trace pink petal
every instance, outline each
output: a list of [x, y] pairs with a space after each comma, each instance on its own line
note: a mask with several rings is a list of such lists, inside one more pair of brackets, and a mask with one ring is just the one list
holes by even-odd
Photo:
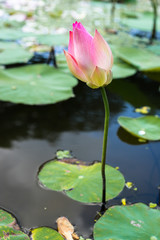
[[91, 77], [91, 83], [98, 87], [104, 86], [107, 80], [107, 74], [105, 69], [99, 68], [97, 65]]
[[92, 56], [94, 64], [99, 67], [107, 70], [111, 69], [113, 64], [113, 58], [112, 53], [108, 44], [107, 43], [96, 29], [95, 34], [95, 35], [93, 39], [92, 50]]
[[74, 24], [73, 22], [73, 32], [75, 28], [79, 28], [77, 29], [81, 30], [85, 32], [91, 36], [88, 32], [80, 22], [78, 24], [77, 20]]
[[75, 28], [73, 32], [74, 50], [74, 56], [80, 67], [86, 75], [90, 76], [93, 71], [94, 67], [91, 54], [91, 50], [93, 38], [87, 31], [83, 31], [77, 28]]
[[82, 71], [78, 65], [77, 61], [76, 61], [72, 55], [64, 50], [64, 52], [67, 62], [69, 68], [71, 72], [75, 77], [84, 82], [87, 82], [87, 79], [85, 75]]
[[68, 51], [73, 57], [74, 55], [74, 46], [73, 37], [73, 33], [71, 30], [69, 33], [69, 40]]

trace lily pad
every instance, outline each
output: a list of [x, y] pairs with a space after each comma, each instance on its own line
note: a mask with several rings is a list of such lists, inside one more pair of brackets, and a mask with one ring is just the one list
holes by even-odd
[[147, 49], [157, 55], [160, 55], [160, 46], [158, 42], [156, 45], [152, 45], [147, 47]]
[[12, 28], [8, 28], [2, 27], [4, 28], [0, 28], [1, 36], [0, 34], [0, 39], [3, 40], [18, 40], [22, 38], [23, 37], [35, 35], [32, 33], [26, 33], [21, 30], [23, 29]]
[[17, 44], [13, 43], [5, 42], [0, 42], [0, 50], [1, 48], [0, 55], [0, 64], [4, 65], [9, 64], [18, 63], [27, 62], [33, 55], [34, 54], [26, 50]]
[[117, 49], [117, 54], [119, 58], [120, 58], [127, 63], [128, 63], [137, 68], [138, 70], [143, 71], [160, 71], [160, 57], [145, 49], [136, 48], [130, 47], [120, 47], [118, 48]]
[[147, 116], [136, 118], [124, 117], [122, 116], [118, 118], [118, 122], [120, 125], [122, 127], [127, 131], [133, 135], [140, 138], [147, 140], [151, 140], [153, 141], [160, 140], [160, 118], [157, 116]]
[[10, 225], [14, 223], [15, 222], [15, 218], [9, 213], [1, 209], [0, 210], [0, 226], [6, 225]]
[[56, 231], [48, 227], [42, 227], [34, 229], [31, 232], [32, 239], [35, 240], [42, 240], [46, 239], [51, 240], [64, 240], [64, 238]]
[[[38, 177], [40, 182], [43, 186], [52, 190], [59, 191], [65, 191], [68, 196], [73, 199], [82, 202], [88, 203], [97, 202], [101, 202], [102, 190], [101, 166], [101, 163], [96, 163], [92, 165], [88, 166], [84, 165], [77, 165], [69, 164], [64, 162], [53, 160], [54, 161], [47, 162], [40, 171]], [[118, 195], [123, 189], [125, 182], [123, 175], [118, 171], [114, 168], [106, 164], [106, 200], [112, 199]]]
[[[138, 17], [136, 18], [121, 18], [121, 23], [127, 26], [132, 29], [138, 29], [144, 31], [151, 31], [153, 26], [153, 14], [148, 12], [147, 12], [140, 14], [140, 13], [136, 15]], [[160, 21], [158, 17], [157, 22], [157, 29], [159, 32], [160, 28]]]
[[113, 74], [113, 78], [116, 79], [121, 78], [125, 78], [131, 76], [135, 74], [137, 70], [133, 67], [128, 64], [123, 62], [124, 63], [115, 63], [113, 66], [112, 70]]
[[15, 103], [34, 104], [46, 104], [55, 103], [69, 98], [74, 96], [72, 90], [73, 87], [77, 84], [77, 80], [69, 74], [64, 73], [59, 70], [44, 64], [39, 64], [35, 65], [30, 65], [22, 67], [5, 70], [0, 70], [0, 99], [4, 101], [10, 101]]
[[52, 46], [67, 46], [68, 44], [68, 34], [56, 34], [52, 35], [53, 34], [49, 35], [37, 35], [36, 37], [37, 41], [41, 44], [44, 44]]
[[0, 210], [0, 239], [13, 239], [18, 240], [16, 239], [23, 240], [28, 240], [30, 239], [26, 234], [22, 232], [17, 224], [16, 219], [9, 213], [1, 209]]
[[160, 239], [160, 230], [159, 226], [160, 218], [160, 211], [155, 209], [152, 209], [147, 206], [146, 205], [141, 203], [138, 203], [133, 205], [127, 206], [117, 206], [109, 208], [105, 213], [96, 223], [94, 227], [94, 239], [97, 240], [111, 240], [109, 239], [118, 240], [133, 240], [137, 239], [142, 240], [156, 240]]

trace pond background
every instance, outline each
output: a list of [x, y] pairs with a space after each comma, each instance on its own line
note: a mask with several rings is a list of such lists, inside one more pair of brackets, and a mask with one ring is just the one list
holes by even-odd
[[[37, 173], [39, 166], [47, 160], [53, 158], [57, 150], [62, 149], [72, 150], [72, 155], [83, 161], [90, 162], [101, 159], [101, 150], [103, 135], [103, 105], [99, 90], [93, 90], [80, 83], [74, 89], [76, 97], [54, 105], [42, 106], [29, 106], [18, 104], [5, 103], [1, 102], [0, 119], [1, 130], [0, 153], [1, 164], [0, 173], [0, 203], [2, 207], [14, 213], [23, 228], [28, 229], [38, 226], [44, 226], [57, 227], [55, 222], [58, 217], [63, 215], [69, 218], [71, 222], [77, 226], [77, 230], [86, 237], [91, 234], [95, 216], [97, 211], [100, 210], [100, 206], [83, 204], [70, 199], [62, 193], [52, 191], [41, 188], [37, 182]], [[141, 96], [136, 96], [135, 105], [130, 104], [127, 100], [115, 94], [111, 83], [108, 93], [108, 97], [111, 111], [108, 144], [107, 159], [107, 163], [114, 167], [119, 166], [120, 171], [124, 174], [126, 181], [130, 181], [134, 183], [137, 188], [137, 191], [126, 189], [114, 200], [111, 200], [109, 204], [121, 204], [121, 198], [125, 197], [129, 203], [142, 202], [147, 204], [150, 202], [159, 203], [159, 194], [158, 187], [160, 183], [160, 164], [159, 160], [160, 153], [159, 142], [154, 142], [142, 143], [119, 127], [117, 120], [118, 116], [131, 116], [136, 117], [140, 115], [133, 110], [140, 105]], [[152, 106], [152, 110], [153, 114], [160, 114], [158, 83], [137, 76], [124, 80], [139, 90], [143, 87], [143, 93]], [[116, 82], [117, 88], [120, 88], [121, 80], [114, 80], [113, 87]], [[130, 92], [127, 93], [129, 98]]]
[[[44, 189], [38, 185], [37, 174], [40, 166], [46, 161], [53, 158], [57, 150], [62, 149], [72, 151], [73, 156], [80, 160], [87, 162], [100, 161], [103, 136], [103, 130], [104, 112], [102, 98], [99, 90], [92, 90], [82, 83], [80, 81], [74, 89], [75, 97], [59, 103], [41, 106], [32, 106], [20, 104], [15, 104], [7, 102], [0, 102], [0, 181], [0, 206], [15, 215], [23, 229], [28, 232], [30, 228], [42, 226], [48, 226], [56, 228], [56, 219], [60, 216], [66, 216], [75, 225], [78, 233], [88, 238], [92, 232], [95, 216], [100, 209], [100, 205], [89, 205], [80, 203], [68, 198], [65, 194]], [[147, 105], [152, 108], [149, 114], [156, 115], [160, 115], [160, 84], [139, 72], [132, 77], [124, 79], [114, 79], [111, 84], [107, 87], [107, 91], [111, 112], [109, 129], [107, 159], [107, 163], [114, 167], [118, 166], [120, 171], [124, 174], [125, 180], [133, 182], [137, 188], [137, 192], [126, 188], [116, 199], [109, 201], [109, 205], [121, 204], [121, 199], [125, 197], [128, 203], [142, 202], [148, 204], [152, 202], [159, 204], [160, 196], [158, 188], [160, 184], [160, 151], [159, 142], [141, 142], [136, 138], [124, 131], [119, 125], [117, 121], [119, 116], [124, 116], [137, 117], [143, 115], [135, 112], [135, 108]], [[87, 28], [94, 32], [95, 27], [99, 28], [103, 31], [101, 27], [110, 16], [107, 9], [101, 7], [95, 8], [94, 13], [88, 11], [88, 5], [84, 2], [79, 1], [80, 10], [82, 15], [76, 15], [76, 11], [69, 11], [71, 1], [67, 1], [63, 8], [66, 8], [66, 21], [56, 20], [56, 24], [54, 32], [63, 31], [63, 26], [68, 28], [77, 17], [86, 15], [90, 21]], [[40, 6], [36, 14], [38, 21], [34, 27], [29, 22], [22, 28], [44, 33], [46, 28], [51, 33], [52, 22], [47, 22], [47, 19], [42, 10]], [[54, 9], [58, 12], [61, 8], [57, 1], [53, 1]], [[144, 5], [144, 1], [139, 1], [140, 7], [148, 8], [148, 4]], [[78, 1], [73, 1], [73, 4], [75, 8]], [[47, 7], [50, 1], [46, 1]], [[132, 5], [131, 10], [136, 9]], [[71, 15], [71, 19], [67, 17]], [[102, 19], [98, 18], [102, 15]]]

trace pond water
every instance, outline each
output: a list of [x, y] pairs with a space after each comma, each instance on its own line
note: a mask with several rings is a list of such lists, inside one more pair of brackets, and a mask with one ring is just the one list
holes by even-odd
[[[75, 225], [78, 233], [88, 238], [92, 232], [95, 216], [100, 209], [100, 205], [89, 205], [80, 203], [68, 198], [65, 194], [44, 189], [39, 186], [37, 180], [37, 173], [41, 164], [48, 160], [53, 158], [57, 150], [62, 149], [71, 150], [73, 155], [79, 159], [88, 162], [101, 159], [101, 150], [103, 135], [103, 125], [104, 115], [102, 99], [99, 90], [92, 90], [82, 83], [81, 82], [74, 88], [75, 98], [57, 104], [44, 106], [29, 106], [25, 105], [0, 102], [0, 167], [0, 206], [14, 214], [25, 231], [38, 226], [48, 226], [56, 228], [56, 219], [60, 216], [66, 216]], [[109, 202], [109, 205], [117, 204], [121, 204], [121, 199], [125, 197], [128, 203], [143, 202], [147, 204], [151, 202], [159, 203], [160, 167], [160, 148], [159, 142], [139, 142], [138, 139], [132, 136], [119, 127], [116, 119], [120, 116], [127, 116], [136, 117], [142, 115], [135, 112], [135, 108], [146, 105], [151, 107], [151, 115], [160, 114], [159, 88], [159, 84], [139, 74], [131, 78], [120, 80], [113, 80], [107, 91], [111, 111], [107, 155], [107, 163], [115, 167], [118, 166], [120, 170], [124, 175], [126, 180], [134, 183], [137, 188], [137, 192], [126, 188], [116, 199]]]

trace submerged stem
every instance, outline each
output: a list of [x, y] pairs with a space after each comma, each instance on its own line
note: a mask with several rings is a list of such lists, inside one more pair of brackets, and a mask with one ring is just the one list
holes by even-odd
[[109, 106], [107, 97], [106, 92], [104, 87], [101, 87], [101, 92], [103, 100], [105, 112], [104, 129], [103, 143], [102, 152], [101, 166], [102, 182], [102, 207], [105, 208], [106, 198], [106, 184], [105, 167], [106, 157], [107, 141], [108, 134], [109, 118]]

